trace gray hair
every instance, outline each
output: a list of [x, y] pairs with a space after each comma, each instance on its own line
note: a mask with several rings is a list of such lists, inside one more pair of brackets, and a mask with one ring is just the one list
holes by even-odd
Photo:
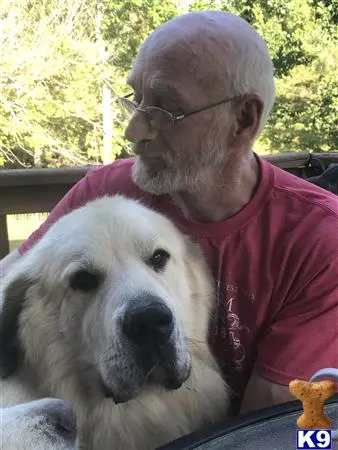
[[[243, 96], [246, 94], [256, 94], [261, 98], [264, 104], [263, 109], [260, 126], [256, 138], [263, 128], [269, 116], [274, 104], [276, 94], [275, 89], [274, 70], [273, 63], [269, 55], [268, 49], [264, 40], [248, 22], [238, 16], [228, 13], [217, 11], [209, 11], [211, 17], [227, 20], [225, 31], [228, 44], [224, 52], [224, 57], [227, 60], [236, 61], [236, 63], [231, 65], [226, 62], [220, 61], [219, 66], [221, 70], [226, 68], [227, 89], [227, 95], [231, 96]], [[229, 110], [231, 105], [226, 105], [226, 110]]]

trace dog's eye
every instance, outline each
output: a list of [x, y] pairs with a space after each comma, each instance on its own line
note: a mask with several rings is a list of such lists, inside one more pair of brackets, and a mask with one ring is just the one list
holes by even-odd
[[80, 290], [85, 292], [89, 291], [94, 290], [98, 287], [100, 280], [99, 276], [96, 274], [94, 274], [85, 270], [81, 270], [77, 272], [71, 277], [70, 283], [70, 287], [75, 290]]
[[156, 271], [159, 271], [163, 269], [166, 265], [170, 257], [170, 256], [168, 252], [162, 249], [158, 249], [154, 251], [154, 252], [150, 259], [149, 258], [148, 265], [151, 267]]

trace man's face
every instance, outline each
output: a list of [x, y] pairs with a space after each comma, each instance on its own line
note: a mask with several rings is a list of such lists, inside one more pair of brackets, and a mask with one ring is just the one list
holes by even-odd
[[[222, 105], [190, 116], [175, 123], [170, 129], [161, 131], [150, 126], [143, 112], [138, 112], [133, 115], [126, 130], [126, 137], [134, 144], [133, 148], [136, 158], [133, 168], [133, 180], [138, 186], [147, 191], [156, 194], [161, 194], [177, 191], [188, 191], [193, 188], [201, 177], [212, 168], [216, 168], [224, 161], [225, 127], [218, 127], [216, 119], [221, 112]], [[135, 92], [134, 101], [142, 108], [149, 106], [155, 106], [169, 111], [175, 115], [190, 112], [197, 109], [206, 107], [222, 99], [216, 97], [217, 90], [211, 78], [208, 84], [208, 71], [200, 64], [196, 67], [196, 60], [192, 57], [192, 53], [188, 46], [181, 48], [177, 46], [170, 49], [159, 51], [155, 49], [141, 52], [129, 77], [129, 82]], [[203, 81], [200, 75], [204, 70], [206, 74]]]

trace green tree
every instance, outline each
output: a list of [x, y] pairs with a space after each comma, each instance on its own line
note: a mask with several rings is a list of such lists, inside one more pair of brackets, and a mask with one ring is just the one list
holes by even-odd
[[178, 10], [175, 4], [172, 0], [106, 0], [104, 10], [103, 34], [110, 54], [110, 63], [120, 71], [124, 75], [130, 68], [140, 45], [147, 36], [152, 31], [163, 23], [178, 15]]
[[32, 165], [40, 166], [72, 164], [83, 164], [93, 159], [100, 144], [100, 120], [97, 100], [99, 91], [97, 67], [97, 50], [91, 38], [93, 31], [92, 9], [83, 6], [81, 0], [43, 1], [14, 0], [10, 2], [2, 2], [0, 48], [0, 125], [1, 129], [0, 142], [0, 163], [7, 163], [7, 166]]

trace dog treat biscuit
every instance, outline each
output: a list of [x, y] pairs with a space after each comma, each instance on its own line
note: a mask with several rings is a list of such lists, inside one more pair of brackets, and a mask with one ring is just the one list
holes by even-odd
[[302, 415], [297, 418], [297, 427], [305, 429], [327, 429], [332, 427], [332, 422], [324, 413], [324, 402], [336, 392], [336, 387], [335, 382], [327, 380], [315, 382], [308, 382], [296, 379], [289, 382], [289, 390], [294, 396], [302, 402], [304, 411]]

